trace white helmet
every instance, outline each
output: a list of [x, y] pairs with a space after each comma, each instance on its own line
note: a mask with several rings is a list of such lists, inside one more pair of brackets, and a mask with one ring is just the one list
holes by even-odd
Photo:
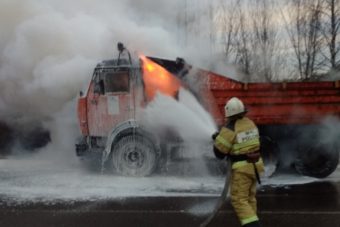
[[242, 101], [239, 99], [235, 97], [233, 97], [226, 103], [225, 108], [225, 115], [226, 117], [230, 117], [239, 114], [247, 112]]

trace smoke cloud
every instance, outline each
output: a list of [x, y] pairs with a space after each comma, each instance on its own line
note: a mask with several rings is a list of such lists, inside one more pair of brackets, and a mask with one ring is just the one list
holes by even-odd
[[[116, 54], [115, 44], [119, 41], [123, 42], [133, 51], [157, 55], [166, 54], [170, 55], [176, 53], [175, 42], [171, 30], [166, 30], [164, 25], [166, 18], [174, 18], [171, 12], [164, 16], [162, 9], [173, 12], [174, 3], [166, 3], [169, 1], [153, 1], [145, 4], [128, 1], [111, 1], [105, 0], [98, 3], [91, 1], [76, 0], [71, 2], [50, 0], [42, 2], [35, 0], [24, 1], [0, 1], [0, 24], [2, 32], [0, 38], [0, 107], [1, 115], [19, 115], [24, 112], [26, 117], [47, 117], [62, 108], [64, 103], [72, 100], [88, 80], [95, 64], [102, 59], [113, 58]], [[156, 20], [162, 13], [163, 20]], [[171, 26], [171, 19], [167, 23]]]
[[[147, 55], [169, 58], [174, 58], [178, 56], [200, 56], [200, 59], [204, 59], [204, 55], [209, 52], [202, 49], [193, 48], [195, 41], [185, 47], [178, 45], [178, 26], [177, 19], [180, 1], [151, 1], [134, 1], [130, 0], [120, 1], [103, 0], [96, 2], [88, 0], [61, 1], [51, 0], [42, 1], [36, 0], [0, 0], [0, 7], [0, 121], [13, 122], [19, 127], [24, 122], [35, 122], [49, 128], [52, 132], [52, 141], [56, 140], [54, 131], [57, 124], [60, 129], [64, 123], [67, 129], [68, 124], [60, 118], [67, 112], [76, 123], [75, 111], [69, 103], [73, 103], [79, 91], [86, 88], [94, 67], [98, 61], [117, 57], [116, 44], [119, 40], [124, 43], [136, 58], [140, 52]], [[74, 130], [67, 130], [72, 138], [76, 137]]]

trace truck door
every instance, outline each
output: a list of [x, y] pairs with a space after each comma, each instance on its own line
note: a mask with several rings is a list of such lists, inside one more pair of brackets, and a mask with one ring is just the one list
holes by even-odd
[[119, 123], [134, 117], [135, 107], [135, 101], [133, 96], [134, 84], [131, 79], [134, 70], [124, 69], [126, 70], [108, 69], [110, 70], [103, 70], [95, 72], [89, 92], [88, 103], [88, 122], [89, 132], [91, 136], [98, 136], [105, 137]]

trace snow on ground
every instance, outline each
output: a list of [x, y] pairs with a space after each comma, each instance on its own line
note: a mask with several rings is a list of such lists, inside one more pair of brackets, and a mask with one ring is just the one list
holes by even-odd
[[170, 177], [158, 176], [139, 178], [113, 176], [109, 174], [92, 173], [85, 171], [78, 165], [66, 167], [57, 165], [51, 161], [33, 160], [18, 160], [4, 159], [0, 161], [0, 193], [1, 197], [9, 197], [16, 200], [44, 200], [48, 201], [57, 199], [66, 200], [112, 199], [114, 198], [146, 196], [169, 196], [216, 195], [222, 190], [223, 184], [223, 179], [214, 177]]
[[[111, 199], [127, 197], [158, 196], [162, 197], [181, 196], [219, 196], [222, 190], [224, 183], [223, 177], [197, 176], [193, 177], [157, 176], [138, 178], [115, 176], [108, 174], [103, 174], [86, 171], [77, 163], [70, 165], [63, 165], [50, 160], [18, 159], [0, 159], [0, 194], [1, 198], [8, 198], [18, 202], [31, 200], [42, 201], [65, 200], [71, 201], [76, 200]], [[272, 178], [263, 178], [263, 185], [267, 185], [280, 186], [285, 185], [309, 183], [318, 179], [308, 177], [291, 175], [274, 175]], [[340, 176], [340, 171], [337, 171], [326, 180], [338, 181]]]
[[279, 186], [291, 185], [300, 184], [304, 184], [318, 181], [320, 180], [312, 177], [304, 176], [303, 176], [296, 174], [279, 174], [269, 178], [265, 178], [262, 180], [262, 184], [265, 185], [270, 185], [274, 187]]

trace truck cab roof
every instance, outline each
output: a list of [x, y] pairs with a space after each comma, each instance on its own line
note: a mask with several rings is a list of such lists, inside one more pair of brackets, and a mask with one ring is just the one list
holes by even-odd
[[120, 59], [119, 61], [116, 59], [107, 59], [109, 60], [104, 60], [101, 62], [97, 64], [96, 69], [114, 68], [139, 68], [140, 66], [135, 64], [131, 64], [125, 59]]

